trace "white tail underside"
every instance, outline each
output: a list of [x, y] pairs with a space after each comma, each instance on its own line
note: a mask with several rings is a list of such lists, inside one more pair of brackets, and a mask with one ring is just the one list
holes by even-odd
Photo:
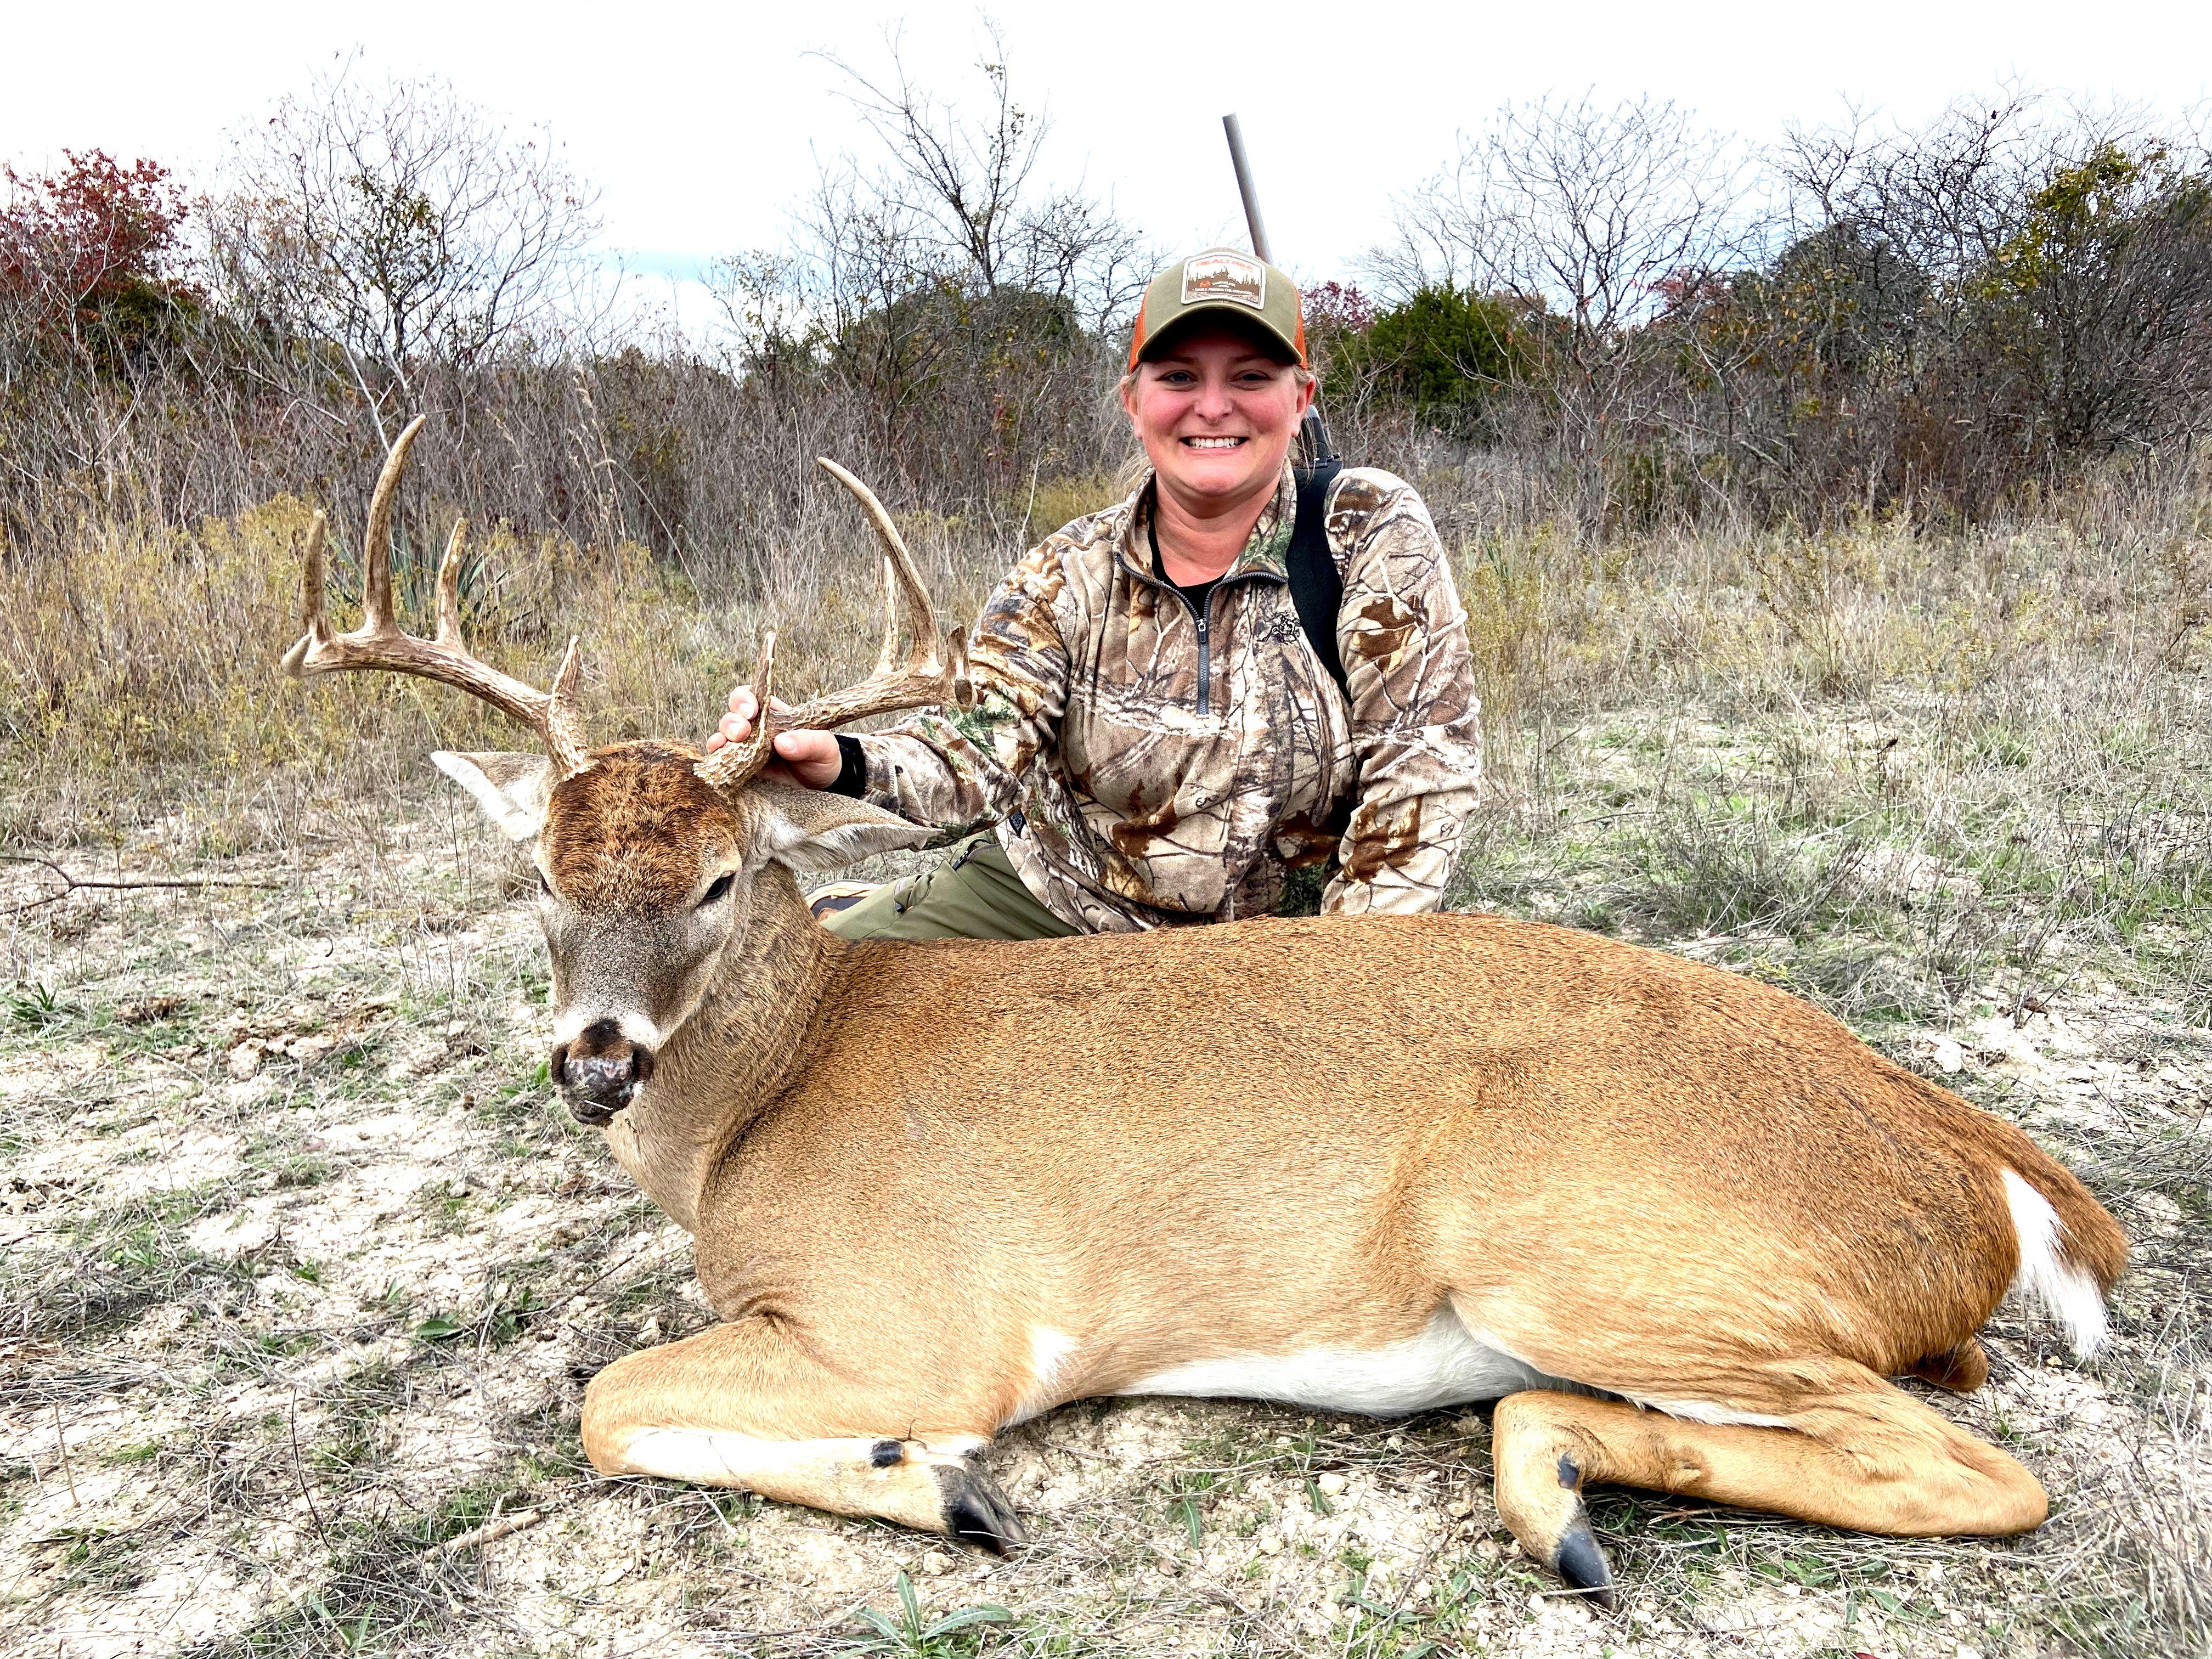
[[2088, 1273], [2065, 1260], [2060, 1248], [2061, 1224], [2057, 1214], [2043, 1195], [2013, 1170], [2002, 1171], [2004, 1190], [2019, 1245], [2020, 1265], [2010, 1288], [2039, 1304], [2064, 1331], [2075, 1354], [2086, 1358], [2100, 1345], [2106, 1333], [2106, 1313], [2101, 1292]]

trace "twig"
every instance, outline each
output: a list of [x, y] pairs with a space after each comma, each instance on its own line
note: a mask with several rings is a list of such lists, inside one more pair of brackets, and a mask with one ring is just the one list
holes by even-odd
[[471, 1547], [490, 1543], [538, 1525], [545, 1516], [548, 1510], [542, 1506], [519, 1511], [511, 1516], [497, 1518], [443, 1541], [424, 1553], [431, 1559], [443, 1559]]
[[67, 1450], [66, 1441], [58, 1401], [55, 1401], [52, 1408], [61, 1466], [70, 1492], [73, 1507], [81, 1506]]
[[38, 856], [0, 854], [0, 861], [40, 866], [66, 884], [61, 890], [19, 904], [0, 909], [0, 915], [11, 915], [60, 902], [81, 890], [125, 890], [192, 889], [218, 887], [273, 890], [282, 887], [283, 883], [239, 878], [106, 879], [76, 877], [54, 861]]
[[296, 1411], [297, 1399], [296, 1391], [292, 1395], [288, 1416], [290, 1443], [296, 1479], [319, 1536], [325, 1548], [329, 1548], [329, 1540], [317, 1506], [305, 1477], [296, 1428]]

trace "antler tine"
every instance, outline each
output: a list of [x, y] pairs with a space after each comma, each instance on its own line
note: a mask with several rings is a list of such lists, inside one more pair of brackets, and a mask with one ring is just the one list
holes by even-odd
[[289, 678], [301, 678], [303, 660], [312, 647], [329, 641], [330, 629], [325, 612], [324, 552], [327, 516], [319, 509], [313, 515], [303, 561], [301, 605], [302, 637], [288, 650], [281, 662], [283, 671]]
[[[732, 789], [754, 778], [771, 760], [775, 737], [786, 731], [831, 729], [873, 714], [950, 702], [965, 708], [973, 702], [963, 638], [957, 629], [940, 645], [933, 609], [910, 555], [890, 516], [866, 483], [826, 457], [817, 463], [858, 499], [884, 545], [885, 632], [874, 672], [857, 685], [823, 695], [794, 709], [771, 708], [769, 679], [774, 635], [769, 635], [752, 688], [759, 699], [760, 716], [744, 743], [726, 745], [697, 764], [697, 775], [720, 788]], [[897, 641], [902, 611], [912, 638], [903, 665], [898, 660]]]
[[543, 734], [560, 776], [565, 778], [583, 771], [589, 763], [589, 745], [574, 705], [574, 693], [580, 672], [580, 636], [572, 634], [548, 695]]
[[725, 746], [698, 763], [694, 770], [702, 780], [718, 788], [733, 789], [753, 779], [772, 759], [774, 738], [787, 727], [769, 708], [773, 694], [776, 631], [771, 627], [762, 629], [757, 666], [750, 684], [758, 701], [760, 714], [744, 740]]
[[881, 560], [882, 598], [884, 614], [883, 639], [874, 672], [878, 676], [890, 673], [897, 666], [896, 652], [899, 618], [894, 599], [897, 579], [892, 560], [886, 554]]
[[946, 642], [949, 662], [948, 677], [951, 694], [950, 701], [964, 710], [974, 706], [975, 696], [968, 663], [966, 635], [961, 629], [954, 629], [947, 631]]
[[364, 541], [364, 620], [367, 629], [380, 632], [395, 629], [391, 580], [391, 528], [393, 504], [414, 441], [428, 419], [420, 414], [402, 430], [386, 458], [373, 494]]
[[891, 601], [894, 588], [902, 602], [914, 638], [908, 661], [917, 667], [933, 659], [937, 629], [933, 609], [911, 555], [888, 511], [866, 483], [839, 464], [826, 458], [817, 458], [817, 464], [856, 497], [885, 548], [887, 633], [895, 628], [897, 611]]
[[459, 604], [459, 578], [466, 526], [465, 517], [457, 518], [436, 576], [437, 629], [434, 643], [460, 648], [461, 645]]
[[467, 650], [459, 629], [459, 577], [465, 533], [464, 522], [457, 522], [440, 567], [436, 586], [437, 633], [432, 641], [404, 633], [392, 614], [390, 536], [392, 504], [413, 441], [424, 422], [419, 416], [403, 431], [382, 469], [372, 501], [363, 553], [365, 616], [359, 629], [334, 635], [325, 613], [323, 551], [326, 518], [318, 512], [311, 527], [303, 571], [302, 607], [305, 632], [282, 659], [285, 672], [296, 678], [331, 672], [378, 670], [408, 674], [461, 689], [538, 732], [563, 779], [584, 769], [590, 755], [574, 704], [580, 669], [579, 641], [572, 636], [550, 692], [542, 692], [489, 666]]

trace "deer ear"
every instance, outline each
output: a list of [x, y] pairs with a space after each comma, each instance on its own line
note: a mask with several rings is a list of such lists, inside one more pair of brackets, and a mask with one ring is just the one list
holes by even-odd
[[833, 870], [884, 851], [918, 848], [941, 836], [941, 830], [912, 823], [883, 809], [849, 797], [762, 779], [748, 791], [757, 817], [754, 852], [804, 874]]
[[435, 751], [429, 757], [433, 763], [473, 797], [498, 829], [509, 838], [520, 842], [536, 837], [544, 823], [553, 781], [551, 759], [541, 754]]

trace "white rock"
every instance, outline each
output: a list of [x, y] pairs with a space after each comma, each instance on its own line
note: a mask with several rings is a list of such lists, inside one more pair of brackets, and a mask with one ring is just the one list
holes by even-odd
[[1329, 1495], [1340, 1494], [1345, 1491], [1347, 1484], [1346, 1477], [1340, 1473], [1330, 1472], [1322, 1474], [1316, 1478], [1316, 1485], [1322, 1493]]

